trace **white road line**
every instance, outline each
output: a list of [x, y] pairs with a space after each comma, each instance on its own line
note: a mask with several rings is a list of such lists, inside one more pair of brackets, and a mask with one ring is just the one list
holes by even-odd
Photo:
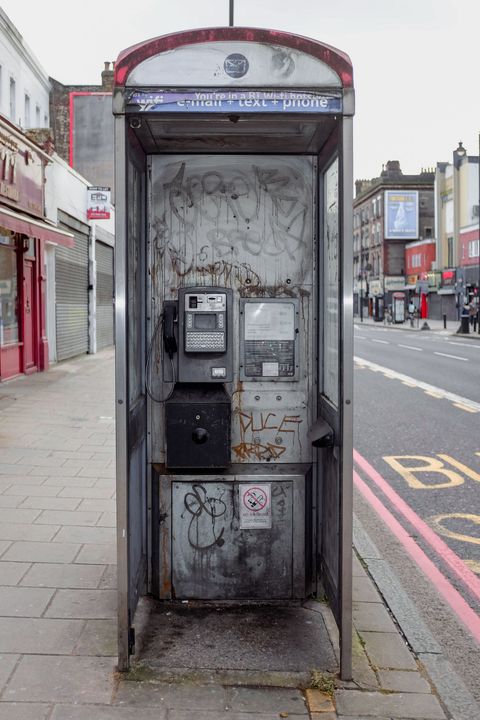
[[372, 342], [384, 344], [391, 344], [388, 341], [376, 339], [372, 339]]
[[468, 358], [466, 358], [459, 356], [434, 351], [434, 354], [437, 355], [450, 358], [464, 361], [468, 361]]
[[448, 341], [447, 340], [448, 344], [456, 345], [478, 349], [480, 349], [480, 345], [479, 344], [475, 344], [468, 342], [467, 343], [463, 342], [452, 341]]
[[397, 346], [404, 348], [416, 351], [418, 351], [422, 352], [423, 350], [422, 348], [418, 348], [418, 347], [401, 344], [400, 344]]
[[388, 372], [395, 376], [400, 381], [412, 384], [414, 386], [426, 391], [435, 392], [441, 394], [441, 397], [455, 403], [460, 403], [470, 408], [475, 411], [480, 412], [480, 403], [458, 395], [406, 375], [395, 371], [357, 356], [353, 356], [355, 361], [376, 372]]
[[355, 335], [355, 339], [366, 339], [366, 337], [364, 336]]

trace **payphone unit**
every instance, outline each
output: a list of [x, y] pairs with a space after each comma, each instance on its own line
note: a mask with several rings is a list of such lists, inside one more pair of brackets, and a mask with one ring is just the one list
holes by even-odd
[[179, 328], [178, 383], [224, 383], [233, 381], [232, 361], [232, 289], [198, 286], [182, 288], [178, 291], [178, 324]]
[[[178, 308], [172, 302], [164, 308], [164, 349], [167, 354], [173, 345], [177, 348], [176, 385], [165, 404], [166, 426], [166, 467], [171, 468], [224, 468], [230, 463], [231, 413], [231, 399], [223, 384], [233, 379], [232, 347], [232, 290], [218, 287], [197, 286], [182, 288], [178, 291]], [[170, 321], [176, 311], [178, 319], [178, 341], [175, 337], [174, 324]]]

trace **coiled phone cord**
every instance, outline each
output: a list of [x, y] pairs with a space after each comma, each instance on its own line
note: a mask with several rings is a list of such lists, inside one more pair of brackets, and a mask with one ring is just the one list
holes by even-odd
[[145, 373], [145, 387], [148, 397], [155, 402], [161, 403], [167, 401], [172, 396], [176, 381], [176, 377], [175, 366], [173, 360], [173, 353], [168, 353], [171, 365], [172, 373], [172, 381], [170, 381], [171, 386], [168, 394], [164, 397], [156, 397], [153, 392], [151, 386], [151, 360], [158, 333], [161, 328], [163, 333], [164, 321], [164, 312], [162, 312], [157, 321], [147, 351], [147, 359]]

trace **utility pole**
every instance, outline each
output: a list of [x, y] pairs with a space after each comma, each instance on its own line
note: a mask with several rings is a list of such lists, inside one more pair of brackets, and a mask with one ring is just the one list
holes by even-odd
[[229, 0], [229, 27], [233, 27], [234, 25], [234, 0]]

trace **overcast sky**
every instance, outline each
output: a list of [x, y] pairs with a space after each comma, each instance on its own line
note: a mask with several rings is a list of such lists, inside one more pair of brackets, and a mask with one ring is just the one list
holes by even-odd
[[[352, 58], [356, 93], [355, 144], [355, 178], [376, 177], [387, 160], [399, 160], [405, 173], [415, 173], [440, 161], [451, 161], [453, 151], [461, 139], [470, 154], [478, 155], [480, 124], [480, 0], [293, 0], [235, 0], [235, 25], [273, 28], [312, 37], [345, 51]], [[190, 28], [228, 25], [229, 0], [133, 0], [85, 0], [78, 2], [67, 0], [0, 0], [2, 7], [48, 74], [65, 84], [98, 84], [104, 61], [114, 60], [122, 49], [148, 38]]]

